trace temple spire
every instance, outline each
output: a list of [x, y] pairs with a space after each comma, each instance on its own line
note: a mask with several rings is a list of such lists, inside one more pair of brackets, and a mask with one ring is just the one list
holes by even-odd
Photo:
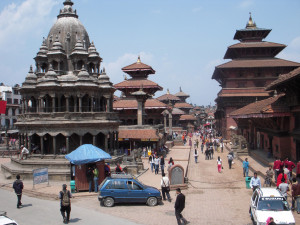
[[141, 63], [140, 56], [138, 56], [137, 63]]
[[249, 12], [250, 15], [249, 20], [246, 25], [246, 29], [252, 29], [256, 28], [256, 24], [257, 23], [253, 22], [251, 14], [251, 12]]

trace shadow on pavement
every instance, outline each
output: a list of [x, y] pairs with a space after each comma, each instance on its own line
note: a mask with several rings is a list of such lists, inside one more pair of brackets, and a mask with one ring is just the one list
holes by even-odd
[[81, 220], [80, 218], [73, 218], [68, 221], [71, 223], [75, 223]]
[[32, 204], [23, 204], [22, 207], [23, 208], [32, 206]]

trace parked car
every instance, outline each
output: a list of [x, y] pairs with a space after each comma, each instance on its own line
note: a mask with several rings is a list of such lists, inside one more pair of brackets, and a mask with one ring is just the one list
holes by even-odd
[[107, 207], [112, 207], [116, 203], [146, 203], [150, 206], [154, 206], [158, 204], [162, 199], [160, 191], [156, 188], [148, 186], [143, 184], [131, 175], [123, 174], [112, 174], [111, 177], [106, 177], [104, 181], [99, 185], [99, 194], [98, 198], [100, 202], [100, 205], [103, 205]]
[[250, 204], [250, 208], [249, 212], [252, 220], [255, 225], [265, 225], [268, 217], [273, 217], [275, 224], [284, 224], [295, 225], [295, 220], [292, 213], [288, 203], [278, 190], [274, 188], [262, 188], [260, 189], [256, 189], [253, 194], [251, 198]]
[[8, 217], [7, 218], [7, 213], [3, 211], [0, 211], [0, 225], [18, 225], [17, 222], [16, 222]]

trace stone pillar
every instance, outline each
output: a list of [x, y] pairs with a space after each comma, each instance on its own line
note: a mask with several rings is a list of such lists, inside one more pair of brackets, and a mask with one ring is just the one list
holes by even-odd
[[167, 128], [167, 119], [166, 118], [167, 114], [165, 113], [163, 113], [164, 119], [164, 129], [166, 134]]
[[82, 112], [82, 98], [83, 97], [79, 96], [79, 112]]
[[83, 138], [84, 137], [80, 136], [80, 147], [83, 143]]
[[32, 149], [31, 142], [31, 136], [28, 136], [28, 149], [31, 154]]
[[61, 102], [61, 96], [58, 96], [58, 104], [57, 109], [58, 107], [57, 112], [61, 112], [62, 111]]
[[110, 145], [109, 152], [112, 152], [113, 150], [113, 141], [114, 143], [113, 136], [113, 132], [110, 132]]
[[44, 155], [44, 141], [43, 136], [40, 136], [40, 144], [41, 150], [41, 154]]
[[28, 113], [28, 100], [26, 99], [24, 99], [25, 105], [25, 113]]
[[74, 112], [77, 112], [77, 96], [74, 96]]
[[40, 98], [40, 109], [41, 111], [39, 112], [44, 112], [43, 98]]
[[137, 115], [137, 119], [138, 125], [141, 125], [139, 126], [143, 125], [143, 109], [144, 101], [141, 99], [137, 99], [138, 104]]
[[91, 100], [91, 112], [95, 111], [94, 110], [94, 97], [92, 95]]
[[25, 146], [28, 150], [28, 141], [27, 134], [23, 137], [25, 137]]
[[119, 143], [118, 138], [119, 140], [118, 135], [118, 131], [116, 131], [116, 149], [119, 149]]
[[40, 110], [39, 107], [40, 103], [38, 98], [36, 101], [36, 111], [38, 114]]
[[96, 146], [96, 137], [97, 136], [93, 135], [93, 145]]
[[54, 136], [52, 137], [53, 141], [53, 154], [56, 155], [57, 154], [56, 149], [56, 136]]
[[108, 136], [106, 133], [105, 138], [105, 151], [108, 152]]
[[52, 97], [52, 111], [53, 113], [56, 112], [56, 101], [55, 97], [56, 96]]
[[107, 100], [106, 111], [109, 112], [111, 111], [110, 104], [110, 98], [107, 98]]
[[69, 112], [69, 96], [66, 96], [66, 112]]
[[22, 114], [26, 113], [25, 112], [25, 101], [24, 103], [25, 99], [22, 99]]
[[60, 72], [61, 68], [60, 67], [60, 63], [62, 62], [58, 61], [58, 72]]
[[169, 135], [172, 135], [172, 114], [173, 113], [169, 112]]
[[66, 136], [66, 151], [68, 154], [70, 149], [69, 148], [69, 138], [70, 137]]

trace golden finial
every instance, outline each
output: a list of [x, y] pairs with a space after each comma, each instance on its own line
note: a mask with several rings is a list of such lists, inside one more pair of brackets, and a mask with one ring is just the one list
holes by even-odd
[[251, 12], [249, 12], [250, 15], [249, 20], [246, 25], [247, 30], [248, 29], [251, 29], [256, 28], [256, 24], [257, 23], [253, 22], [251, 14]]
[[137, 63], [141, 63], [140, 56], [138, 56]]

